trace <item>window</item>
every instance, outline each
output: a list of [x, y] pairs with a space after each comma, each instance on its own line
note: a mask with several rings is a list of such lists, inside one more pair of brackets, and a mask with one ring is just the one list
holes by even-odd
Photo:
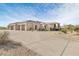
[[35, 25], [35, 30], [37, 30], [37, 25]]
[[25, 30], [25, 25], [20, 25], [22, 26], [22, 30]]
[[56, 24], [54, 24], [54, 28], [56, 28]]
[[46, 30], [46, 25], [44, 27]]

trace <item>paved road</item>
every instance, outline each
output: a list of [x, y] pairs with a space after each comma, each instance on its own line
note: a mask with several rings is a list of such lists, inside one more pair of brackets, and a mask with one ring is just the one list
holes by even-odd
[[20, 42], [25, 46], [33, 50], [41, 55], [48, 56], [58, 56], [69, 55], [73, 56], [71, 55], [79, 55], [79, 50], [78, 52], [79, 48], [79, 42], [77, 37], [77, 41], [73, 40], [76, 38], [71, 38], [70, 36], [63, 34], [59, 32], [43, 32], [39, 31], [41, 32], [35, 31], [31, 32], [33, 31], [9, 31], [10, 33], [10, 38], [13, 40]]

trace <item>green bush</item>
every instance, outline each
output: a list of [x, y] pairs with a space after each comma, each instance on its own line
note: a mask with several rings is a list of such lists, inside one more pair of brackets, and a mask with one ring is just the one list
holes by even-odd
[[75, 30], [74, 29], [73, 27], [69, 27], [68, 31], [70, 31], [71, 33]]
[[38, 31], [47, 31], [49, 30], [43, 29], [38, 29]]
[[66, 34], [67, 34], [67, 29], [64, 29], [64, 28], [60, 30], [62, 32]]
[[75, 27], [74, 31], [77, 32], [78, 36], [79, 34], [79, 27]]
[[77, 26], [74, 30], [74, 31], [79, 32], [79, 28]]
[[6, 30], [8, 28], [4, 27], [1, 27], [0, 25], [0, 30]]
[[74, 25], [68, 24], [70, 25], [66, 25], [64, 28], [68, 31], [72, 33], [74, 30]]

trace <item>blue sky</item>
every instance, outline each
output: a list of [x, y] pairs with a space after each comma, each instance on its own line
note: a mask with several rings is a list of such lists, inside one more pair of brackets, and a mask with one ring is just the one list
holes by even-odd
[[38, 3], [40, 4], [36, 3], [38, 4], [34, 3], [16, 3], [12, 4], [14, 3], [5, 4], [1, 3], [3, 4], [0, 3], [0, 26], [6, 26], [10, 23], [16, 22], [19, 21], [33, 20], [47, 22], [59, 22], [62, 24], [60, 25], [67, 24], [79, 24], [79, 4], [75, 3], [77, 4], [66, 4], [54, 3], [50, 3], [46, 4], [45, 2], [44, 4]]

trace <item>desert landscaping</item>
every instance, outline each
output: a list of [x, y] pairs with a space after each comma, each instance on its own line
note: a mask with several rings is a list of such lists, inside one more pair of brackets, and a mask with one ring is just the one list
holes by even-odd
[[[6, 37], [5, 39], [6, 39], [5, 41], [4, 38], [2, 38], [4, 42], [1, 43], [1, 40], [0, 43], [0, 55], [4, 55], [8, 56], [6, 55], [13, 56], [19, 56], [17, 55], [22, 56], [75, 56], [79, 55], [79, 50], [78, 52], [79, 48], [79, 34], [78, 36], [76, 32], [71, 33], [67, 33], [67, 34], [60, 31], [22, 31], [8, 30], [4, 30], [6, 31], [1, 30], [0, 32], [6, 33], [8, 34], [8, 38], [9, 40], [7, 41]], [[3, 36], [5, 37], [6, 34]], [[0, 36], [1, 38], [1, 33]]]
[[2, 31], [1, 29], [0, 34], [0, 56], [28, 56], [39, 55], [30, 49], [25, 47], [21, 44], [21, 43], [14, 40], [11, 40], [9, 37], [9, 32], [7, 31]]
[[79, 50], [78, 52], [79, 48], [79, 4], [77, 3], [78, 4], [72, 3], [1, 3], [0, 6], [0, 56], [79, 56]]
[[[9, 25], [7, 28], [3, 27], [0, 27], [1, 28], [0, 33], [0, 55], [3, 56], [76, 56], [78, 55], [79, 57], [79, 51], [78, 53], [79, 47], [79, 26], [77, 25], [70, 25], [72, 24], [62, 26], [58, 25], [61, 23], [49, 23], [48, 26], [46, 22], [46, 24], [44, 23], [41, 24], [41, 22], [33, 21], [30, 21], [26, 22], [18, 22], [10, 24]], [[31, 31], [30, 29], [31, 27]], [[28, 29], [30, 30], [27, 30]]]

